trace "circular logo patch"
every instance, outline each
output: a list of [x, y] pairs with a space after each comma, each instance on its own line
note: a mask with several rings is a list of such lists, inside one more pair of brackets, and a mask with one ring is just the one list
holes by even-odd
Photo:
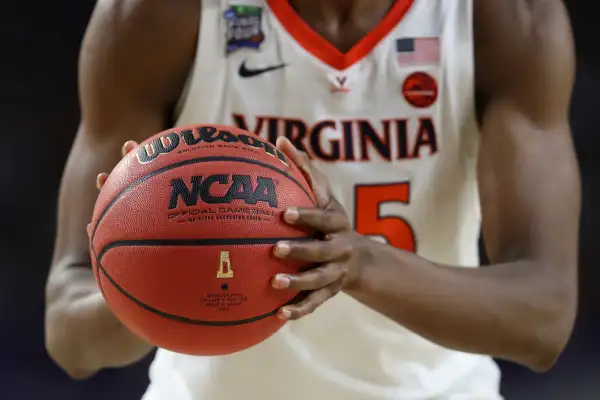
[[406, 101], [414, 107], [419, 108], [428, 108], [436, 102], [438, 95], [438, 86], [436, 80], [430, 75], [424, 72], [415, 72], [408, 76], [405, 80], [402, 86], [402, 91]]

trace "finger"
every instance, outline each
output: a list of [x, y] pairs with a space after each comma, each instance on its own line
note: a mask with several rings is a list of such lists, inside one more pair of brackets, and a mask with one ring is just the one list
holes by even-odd
[[88, 223], [86, 227], [86, 231], [89, 238], [91, 234], [91, 223]]
[[272, 286], [276, 289], [284, 290], [309, 291], [319, 290], [343, 279], [345, 270], [342, 264], [338, 263], [330, 263], [324, 266], [312, 269], [297, 275], [277, 274], [272, 281]]
[[310, 158], [307, 153], [297, 149], [287, 137], [282, 136], [277, 138], [276, 144], [277, 148], [287, 155], [292, 161], [301, 171], [309, 181], [312, 188], [314, 181], [314, 173], [311, 162]]
[[329, 208], [324, 209], [320, 208], [289, 208], [284, 212], [283, 217], [284, 221], [290, 224], [307, 226], [324, 233], [333, 233], [348, 230], [352, 227], [343, 208], [335, 199]]
[[304, 157], [305, 153], [296, 148], [287, 137], [281, 136], [276, 139], [276, 147], [290, 158], [296, 165], [300, 166], [304, 161]]
[[306, 261], [316, 263], [321, 263], [331, 261], [350, 255], [352, 251], [352, 246], [348, 241], [339, 239], [334, 235], [329, 235], [329, 239], [324, 240], [304, 241], [280, 241], [274, 245], [273, 252], [276, 257], [284, 259], [293, 259]]
[[121, 149], [121, 156], [124, 157], [130, 152], [134, 150], [138, 145], [137, 142], [131, 140], [126, 142], [125, 142]]
[[308, 296], [298, 303], [294, 305], [285, 306], [280, 309], [278, 313], [279, 318], [286, 320], [296, 320], [313, 312], [326, 301], [339, 292], [340, 288], [341, 287], [336, 284], [311, 292]]
[[108, 177], [108, 174], [106, 173], [99, 173], [96, 180], [96, 186], [98, 190], [101, 190], [104, 185], [105, 184]]

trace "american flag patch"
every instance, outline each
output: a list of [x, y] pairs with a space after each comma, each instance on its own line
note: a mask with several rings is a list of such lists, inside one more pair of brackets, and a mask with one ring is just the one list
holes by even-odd
[[397, 61], [399, 65], [416, 65], [439, 64], [440, 60], [440, 53], [439, 38], [435, 37], [431, 37], [429, 38], [402, 38], [396, 40]]

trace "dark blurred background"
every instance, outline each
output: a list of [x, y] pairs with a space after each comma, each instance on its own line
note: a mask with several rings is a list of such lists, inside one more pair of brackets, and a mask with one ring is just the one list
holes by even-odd
[[[86, 382], [73, 382], [53, 364], [44, 351], [43, 325], [44, 287], [52, 253], [57, 193], [61, 174], [79, 119], [77, 100], [76, 67], [79, 45], [94, 4], [92, 0], [65, 0], [58, 2], [5, 1], [0, 6], [0, 132], [1, 136], [0, 157], [0, 207], [2, 211], [0, 241], [0, 400], [32, 400], [44, 397], [65, 400], [132, 400], [139, 399], [147, 384], [148, 360], [128, 369], [107, 371]], [[596, 49], [600, 29], [594, 26], [600, 18], [599, 5], [589, 1], [568, 1], [576, 39], [578, 65], [576, 89], [572, 109], [572, 126], [583, 176], [583, 212], [581, 228], [581, 310], [571, 343], [554, 370], [539, 376], [516, 366], [503, 363], [504, 377], [504, 393], [507, 399], [564, 399], [575, 400], [600, 399], [600, 351], [597, 341], [600, 335], [600, 292], [599, 243], [595, 233], [600, 230], [600, 211], [594, 207], [600, 203], [600, 150], [600, 120], [597, 116], [600, 107], [600, 49]]]

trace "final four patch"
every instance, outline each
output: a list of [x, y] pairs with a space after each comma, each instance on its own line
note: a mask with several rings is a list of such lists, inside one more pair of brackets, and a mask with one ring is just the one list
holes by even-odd
[[264, 34], [262, 31], [262, 7], [245, 5], [233, 5], [225, 11], [224, 16], [227, 25], [226, 38], [226, 54], [229, 54], [239, 49], [244, 48], [258, 49], [264, 40]]

